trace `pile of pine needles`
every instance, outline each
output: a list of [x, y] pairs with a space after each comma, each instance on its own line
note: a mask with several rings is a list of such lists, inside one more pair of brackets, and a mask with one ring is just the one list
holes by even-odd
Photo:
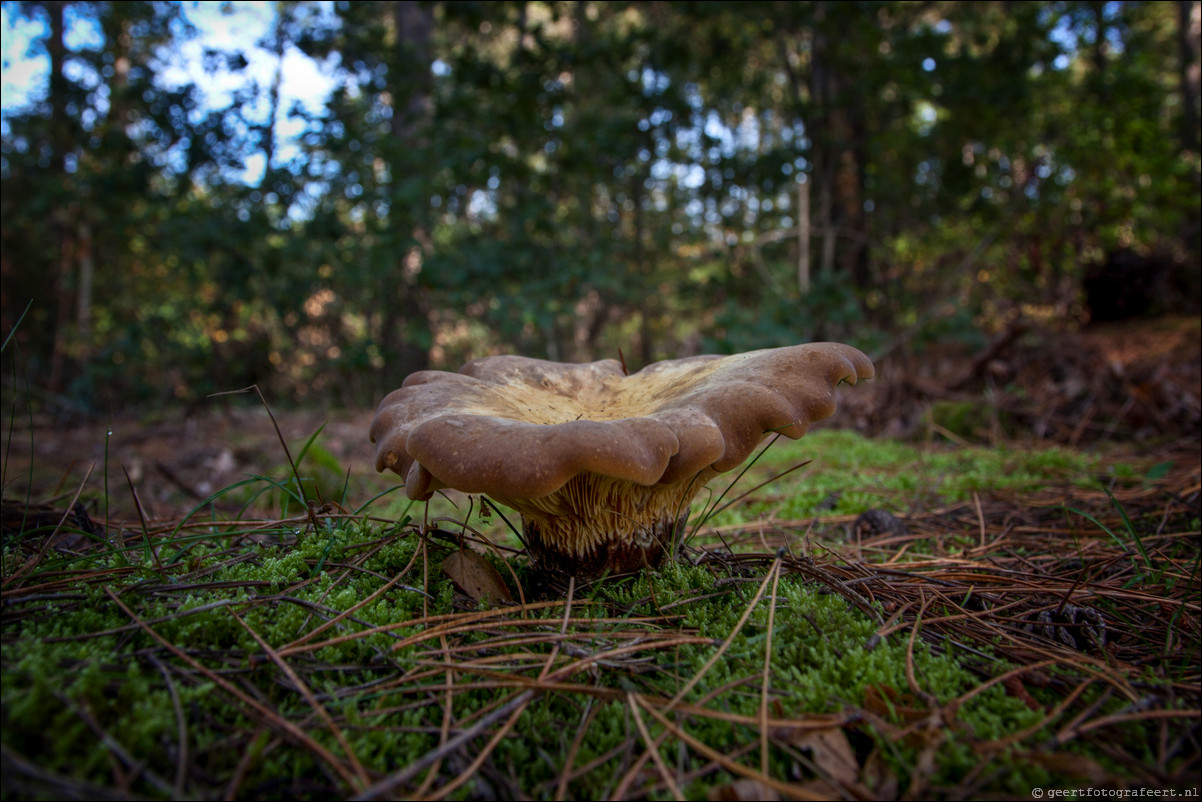
[[[151, 668], [173, 702], [176, 731], [159, 756], [132, 753], [86, 704], [59, 693], [58, 702], [111, 756], [107, 783], [46, 766], [39, 751], [55, 734], [23, 732], [5, 704], [3, 754], [4, 798], [185, 798], [571, 798], [584, 780], [613, 798], [684, 797], [700, 786], [714, 799], [990, 797], [1005, 787], [998, 765], [1040, 765], [1064, 787], [1194, 788], [1202, 766], [1199, 725], [1202, 714], [1199, 472], [1195, 453], [1153, 480], [1064, 496], [982, 499], [901, 519], [879, 510], [853, 518], [771, 521], [695, 532], [677, 556], [715, 578], [706, 593], [656, 594], [620, 602], [600, 588], [569, 588], [565, 597], [539, 600], [526, 584], [523, 560], [467, 526], [378, 520], [331, 505], [310, 504], [301, 516], [278, 520], [95, 523], [73, 503], [62, 509], [6, 505], [4, 512], [3, 615], [4, 673], [27, 625], [101, 601], [126, 619], [120, 627], [59, 636], [82, 645], [105, 637], [140, 644], [119, 657]], [[905, 687], [868, 686], [861, 702], [783, 718], [771, 665], [775, 616], [784, 616], [779, 586], [791, 578], [814, 584], [876, 622], [864, 649], [899, 640], [906, 645]], [[517, 734], [534, 707], [548, 698], [568, 700], [577, 718], [557, 722], [568, 745], [565, 755], [542, 756], [559, 767], [557, 777], [526, 787], [514, 767], [495, 760], [498, 745]], [[287, 546], [351, 524], [375, 534], [334, 561], [311, 559], [296, 580], [211, 581], [209, 575], [250, 560], [265, 546]], [[1034, 713], [1033, 723], [997, 740], [972, 739], [977, 765], [948, 779], [938, 755], [964, 733], [957, 715], [974, 697], [1000, 689]], [[357, 754], [350, 740], [393, 712], [427, 707], [432, 748], [387, 770]], [[516, 603], [493, 605], [460, 587], [451, 610], [437, 609], [438, 560], [448, 548], [490, 553]], [[697, 696], [693, 689], [720, 672], [729, 649], [753, 615], [767, 616], [762, 670]], [[256, 647], [245, 650], [163, 635], [187, 616], [222, 607]], [[976, 686], [949, 699], [925, 683], [913, 656], [920, 650], [953, 656], [978, 679]], [[195, 719], [180, 690], [201, 684], [224, 697], [249, 726], [224, 729]], [[581, 747], [604, 704], [622, 705], [629, 724], [626, 737], [605, 753], [581, 759]], [[370, 574], [376, 590], [344, 610], [297, 596], [323, 573], [338, 586]], [[704, 631], [684, 624], [683, 610], [718, 594], [742, 609], [730, 631]], [[372, 623], [358, 614], [399, 587], [422, 597], [419, 614], [387, 624]], [[289, 642], [271, 643], [252, 623], [255, 612], [304, 608], [305, 629]], [[287, 750], [307, 754], [316, 768], [303, 775], [247, 784], [267, 755]], [[416, 544], [407, 565], [388, 576], [367, 568], [368, 559], [400, 541]], [[340, 645], [378, 643], [359, 664], [337, 664], [321, 657]], [[739, 743], [718, 748], [695, 735], [699, 722], [729, 726]], [[726, 701], [731, 694], [758, 694], [757, 714], [737, 711]], [[199, 607], [185, 603], [192, 594], [227, 589], [230, 594]], [[677, 662], [682, 648], [708, 649], [708, 658], [690, 666]], [[639, 678], [675, 672], [674, 694]], [[178, 611], [150, 619], [139, 611], [152, 599]], [[789, 755], [791, 771], [773, 770], [772, 752]], [[369, 714], [345, 700], [380, 699]], [[100, 566], [88, 553], [126, 555]], [[303, 715], [278, 699], [304, 699]], [[122, 671], [111, 667], [106, 681], [119, 687]], [[204, 557], [189, 557], [191, 546], [204, 544]], [[402, 664], [391, 655], [418, 647]]]

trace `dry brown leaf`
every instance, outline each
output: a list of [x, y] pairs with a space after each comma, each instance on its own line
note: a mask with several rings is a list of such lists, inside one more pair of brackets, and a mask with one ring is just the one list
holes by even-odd
[[727, 784], [711, 788], [707, 794], [707, 799], [711, 802], [774, 802], [782, 798], [776, 789], [764, 785], [755, 779], [747, 778], [741, 778]]
[[1003, 681], [1003, 686], [1006, 690], [1007, 694], [1020, 700], [1030, 709], [1034, 711], [1042, 711], [1044, 707], [1031, 696], [1021, 678], [1017, 676], [1012, 676]]
[[870, 791], [871, 797], [880, 800], [887, 800], [896, 799], [899, 794], [899, 785], [897, 777], [884, 759], [878, 747], [870, 754], [864, 764], [861, 776], [864, 787]]
[[482, 555], [468, 549], [460, 549], [445, 559], [441, 566], [443, 571], [452, 581], [459, 590], [476, 602], [483, 602], [493, 605], [512, 602], [512, 596], [498, 572]]
[[800, 749], [808, 751], [814, 764], [826, 779], [845, 786], [853, 786], [858, 782], [860, 767], [853, 750], [841, 727], [830, 728], [799, 730], [790, 736], [789, 743]]
[[930, 716], [931, 711], [921, 706], [921, 701], [909, 693], [902, 693], [891, 687], [884, 685], [870, 685], [865, 688], [864, 708], [888, 721], [895, 716], [901, 722], [906, 723], [918, 721]]
[[1061, 751], [1053, 753], [1032, 755], [1033, 761], [1058, 774], [1056, 775], [1078, 777], [1092, 785], [1099, 786], [1113, 779], [1110, 774], [1099, 763], [1088, 757]]

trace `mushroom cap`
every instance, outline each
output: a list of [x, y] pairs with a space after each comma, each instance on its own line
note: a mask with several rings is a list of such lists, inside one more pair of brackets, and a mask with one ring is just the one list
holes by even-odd
[[835, 412], [835, 386], [875, 375], [871, 361], [856, 348], [838, 343], [814, 343], [727, 356], [702, 356], [658, 362], [628, 376], [616, 359], [572, 365], [515, 356], [486, 357], [467, 363], [458, 373], [423, 371], [412, 374], [380, 403], [369, 434], [377, 449], [376, 470], [390, 469], [405, 479], [406, 494], [412, 499], [427, 498], [437, 489], [448, 488], [506, 499], [536, 499], [555, 492], [576, 475], [593, 474], [645, 486], [688, 482], [704, 471], [706, 478], [740, 465], [769, 432], [778, 432], [794, 440], [804, 435], [811, 423]]

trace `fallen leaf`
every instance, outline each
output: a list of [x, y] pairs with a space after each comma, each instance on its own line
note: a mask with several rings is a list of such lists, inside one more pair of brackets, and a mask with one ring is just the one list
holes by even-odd
[[764, 785], [758, 781], [750, 778], [741, 778], [725, 785], [713, 787], [707, 792], [707, 799], [711, 802], [774, 802], [781, 799], [779, 792], [773, 788]]
[[813, 762], [826, 779], [847, 786], [854, 786], [859, 780], [860, 767], [853, 750], [841, 727], [802, 730], [795, 733], [788, 739], [791, 744], [800, 749], [809, 751]]
[[1050, 771], [1062, 776], [1070, 776], [1080, 778], [1091, 785], [1100, 786], [1112, 780], [1105, 768], [1091, 758], [1066, 752], [1050, 753], [1032, 755], [1033, 762], [1040, 764]]
[[862, 785], [870, 792], [869, 798], [884, 800], [897, 799], [899, 794], [899, 784], [896, 776], [883, 757], [879, 747], [871, 752], [864, 764], [861, 774]]
[[1040, 711], [1044, 708], [1030, 695], [1020, 677], [1016, 676], [1012, 676], [1003, 681], [1003, 686], [1006, 690], [1007, 694], [1018, 699], [1030, 709], [1034, 711]]
[[503, 603], [512, 603], [512, 596], [498, 572], [482, 555], [467, 549], [461, 549], [452, 554], [443, 561], [441, 568], [460, 591], [475, 601], [495, 605]]
[[895, 719], [903, 723], [910, 723], [924, 719], [931, 715], [931, 711], [921, 706], [919, 700], [910, 693], [902, 693], [887, 685], [871, 685], [865, 687], [865, 695], [864, 708], [886, 720]]

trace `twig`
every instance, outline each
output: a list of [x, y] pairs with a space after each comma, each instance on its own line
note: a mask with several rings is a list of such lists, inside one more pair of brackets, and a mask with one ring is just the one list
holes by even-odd
[[772, 592], [769, 607], [766, 637], [764, 661], [761, 686], [760, 713], [761, 772], [766, 775], [768, 771], [769, 756], [768, 737], [768, 706], [772, 649], [772, 641], [774, 625], [774, 615], [777, 602], [777, 593], [780, 574], [780, 563], [778, 562], [773, 573]]
[[167, 668], [154, 656], [150, 655], [149, 660], [157, 668], [164, 678], [172, 703], [176, 718], [178, 748], [176, 776], [172, 795], [174, 799], [185, 799], [185, 785], [189, 755], [187, 733], [187, 722], [183, 712], [178, 692]]
[[674, 781], [659, 752], [658, 742], [653, 743], [644, 721], [639, 712], [639, 705], [633, 693], [627, 693], [627, 701], [637, 728], [643, 740], [647, 750], [656, 766], [661, 777], [676, 799], [681, 800], [685, 798]]

